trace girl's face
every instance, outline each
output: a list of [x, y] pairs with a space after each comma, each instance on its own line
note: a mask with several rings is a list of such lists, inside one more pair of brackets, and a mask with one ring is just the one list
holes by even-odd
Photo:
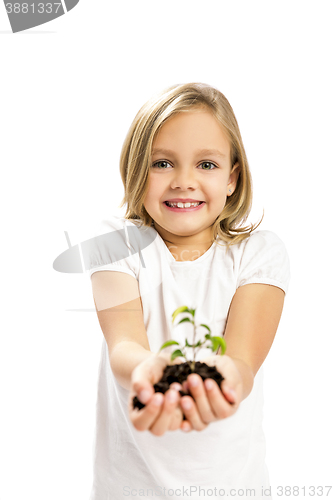
[[[148, 184], [148, 190], [144, 203], [145, 209], [155, 222], [155, 228], [164, 240], [180, 246], [209, 244], [208, 249], [212, 242], [211, 227], [223, 209], [227, 198], [235, 190], [239, 171], [238, 163], [231, 169], [229, 141], [221, 126], [212, 114], [208, 111], [201, 109], [175, 115], [164, 124], [155, 138], [152, 149], [152, 164], [150, 168]], [[165, 202], [175, 200], [189, 199], [202, 203], [196, 208], [178, 209], [170, 209]]]

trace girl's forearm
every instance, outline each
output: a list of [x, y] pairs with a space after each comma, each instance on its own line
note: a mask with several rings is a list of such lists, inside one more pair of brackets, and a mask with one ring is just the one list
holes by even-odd
[[131, 381], [131, 376], [134, 369], [140, 363], [149, 357], [154, 356], [154, 353], [146, 349], [135, 341], [120, 341], [113, 349], [111, 353], [109, 351], [109, 356], [111, 368], [117, 380], [121, 386], [130, 391]]
[[240, 359], [231, 356], [231, 358], [235, 364], [241, 375], [242, 380], [243, 384], [243, 394], [241, 400], [242, 401], [249, 395], [253, 387], [254, 380], [254, 376], [253, 372], [246, 362]]

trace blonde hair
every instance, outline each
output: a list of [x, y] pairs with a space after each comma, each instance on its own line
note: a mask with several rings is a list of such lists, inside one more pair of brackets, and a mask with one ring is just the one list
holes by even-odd
[[151, 152], [154, 139], [157, 133], [166, 121], [179, 112], [193, 111], [202, 108], [206, 109], [211, 112], [223, 128], [230, 141], [230, 158], [232, 168], [238, 161], [240, 169], [236, 189], [228, 198], [222, 211], [215, 221], [212, 227], [213, 240], [221, 239], [227, 246], [238, 243], [249, 236], [261, 223], [263, 216], [257, 225], [241, 226], [247, 219], [252, 206], [252, 180], [248, 162], [237, 121], [231, 106], [223, 94], [215, 88], [203, 83], [189, 83], [174, 85], [155, 95], [143, 105], [135, 117], [126, 136], [121, 152], [120, 163], [120, 171], [125, 193], [119, 208], [127, 204], [125, 218], [134, 220], [139, 219], [144, 226], [152, 227], [153, 221], [143, 204], [148, 188], [148, 179], [151, 163]]

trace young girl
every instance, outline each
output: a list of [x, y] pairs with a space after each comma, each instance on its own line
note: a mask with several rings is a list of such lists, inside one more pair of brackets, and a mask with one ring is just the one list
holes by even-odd
[[[116, 231], [117, 241], [113, 246], [100, 239], [90, 251], [90, 274], [98, 319], [104, 335], [99, 375], [94, 465], [94, 481], [90, 500], [103, 500], [139, 497], [184, 498], [198, 499], [203, 497], [270, 498], [268, 474], [265, 463], [265, 441], [262, 428], [263, 406], [263, 375], [261, 367], [270, 349], [279, 323], [290, 278], [288, 255], [281, 239], [273, 232], [265, 230], [254, 231], [260, 225], [243, 226], [251, 208], [252, 196], [251, 175], [237, 122], [230, 104], [221, 92], [206, 84], [193, 83], [172, 86], [150, 100], [140, 109], [131, 126], [122, 149], [120, 169], [125, 191], [122, 207], [127, 202], [126, 217], [113, 217], [101, 223], [100, 234], [107, 234]], [[224, 378], [220, 387], [211, 378], [204, 381], [196, 374], [191, 374], [184, 386], [191, 395], [179, 397], [180, 385], [175, 383], [164, 395], [153, 391], [153, 385], [161, 378], [164, 367], [170, 363], [170, 352], [157, 353], [162, 344], [172, 338], [183, 344], [192, 338], [192, 324], [184, 322], [176, 327], [172, 326], [172, 312], [182, 305], [195, 308], [196, 340], [203, 339], [208, 330], [198, 325], [208, 324], [214, 336], [224, 336], [227, 346], [226, 354], [221, 356], [204, 347], [195, 359], [215, 366]], [[132, 408], [132, 400], [135, 394], [146, 406], [140, 410]], [[172, 363], [185, 361], [179, 358]]]

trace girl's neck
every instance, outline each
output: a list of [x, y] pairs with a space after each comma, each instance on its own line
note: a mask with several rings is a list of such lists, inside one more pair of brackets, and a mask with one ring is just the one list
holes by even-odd
[[207, 230], [202, 232], [198, 235], [184, 236], [175, 235], [167, 231], [155, 222], [154, 226], [176, 261], [194, 261], [203, 255], [210, 248], [214, 241], [211, 234], [211, 228], [207, 228]]
[[179, 246], [178, 247], [165, 240], [164, 241], [166, 245], [176, 261], [193, 261], [197, 259], [203, 255], [209, 249], [213, 242], [208, 245], [203, 246], [195, 245], [195, 248], [191, 248], [189, 245]]

